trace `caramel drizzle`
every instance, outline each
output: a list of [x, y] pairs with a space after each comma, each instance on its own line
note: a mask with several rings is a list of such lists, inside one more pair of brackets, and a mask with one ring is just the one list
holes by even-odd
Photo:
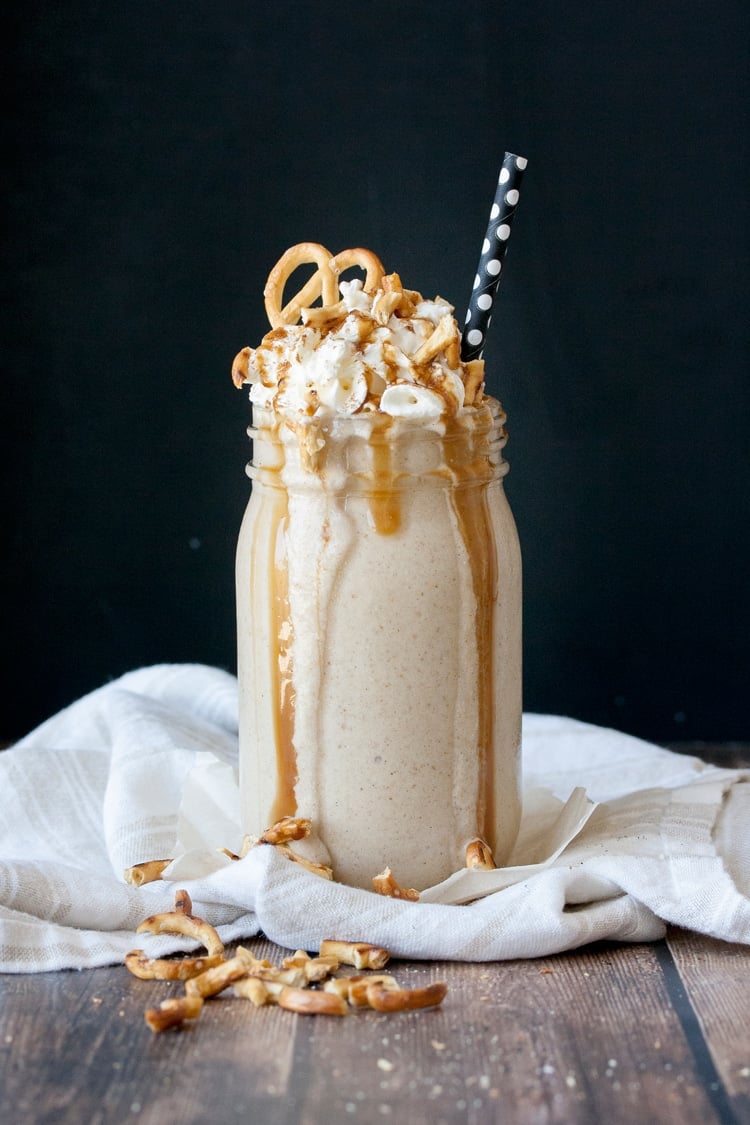
[[398, 493], [394, 486], [394, 477], [392, 451], [392, 445], [388, 431], [392, 420], [385, 416], [378, 425], [373, 427], [369, 440], [372, 456], [373, 487], [368, 496], [371, 515], [376, 532], [381, 535], [391, 535], [399, 530], [401, 523], [401, 512]]
[[284, 537], [289, 518], [287, 492], [280, 488], [276, 507], [275, 522], [270, 546], [271, 554], [269, 572], [271, 576], [270, 619], [270, 639], [275, 646], [271, 662], [274, 733], [277, 762], [275, 799], [268, 814], [268, 823], [273, 824], [285, 816], [294, 816], [297, 810], [295, 787], [298, 772], [294, 736], [295, 693], [293, 683], [292, 643], [293, 635], [288, 592], [288, 567], [286, 550], [279, 551], [279, 539]]
[[445, 445], [447, 463], [454, 473], [458, 486], [452, 493], [452, 501], [469, 560], [476, 606], [476, 636], [478, 659], [477, 703], [478, 709], [478, 751], [480, 763], [477, 816], [477, 825], [484, 839], [493, 850], [496, 845], [495, 743], [494, 656], [494, 609], [498, 592], [498, 572], [494, 533], [489, 510], [487, 460], [488, 434], [476, 434], [476, 445], [473, 435], [448, 422]]

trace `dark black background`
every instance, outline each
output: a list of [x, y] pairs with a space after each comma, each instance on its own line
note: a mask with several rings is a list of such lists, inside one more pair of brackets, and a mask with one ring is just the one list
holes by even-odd
[[525, 565], [525, 708], [561, 712], [659, 739], [747, 737], [748, 644], [747, 119], [748, 4], [743, 0], [606, 3], [547, 0], [362, 4], [134, 2], [26, 2], [16, 6], [5, 75], [5, 330], [2, 348], [2, 736], [14, 737], [80, 694], [134, 666], [163, 661], [199, 661], [234, 667], [233, 548], [246, 496], [248, 400], [228, 380], [232, 356], [267, 330], [260, 296], [266, 273], [284, 249], [299, 240], [370, 247], [412, 287], [450, 298], [463, 318], [504, 148], [527, 155], [529, 164], [487, 352], [490, 386], [510, 412], [509, 493], [521, 534]]

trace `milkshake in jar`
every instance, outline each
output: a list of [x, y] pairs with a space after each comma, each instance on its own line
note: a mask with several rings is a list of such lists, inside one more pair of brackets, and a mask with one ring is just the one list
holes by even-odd
[[[516, 528], [503, 490], [505, 433], [502, 406], [483, 392], [483, 361], [461, 362], [460, 334], [449, 303], [408, 290], [366, 250], [333, 255], [315, 243], [288, 250], [269, 277], [265, 300], [272, 328], [257, 349], [239, 352], [232, 373], [238, 386], [249, 382], [253, 413], [252, 491], [239, 537], [237, 556], [238, 666], [240, 701], [240, 780], [243, 829], [256, 836], [284, 816], [311, 818], [313, 834], [303, 843], [307, 855], [332, 867], [336, 880], [371, 889], [373, 877], [389, 866], [399, 884], [421, 891], [468, 864], [502, 864], [513, 846], [520, 818], [521, 639], [521, 564]], [[297, 265], [309, 260], [318, 268], [296, 299], [281, 307], [284, 284]]]

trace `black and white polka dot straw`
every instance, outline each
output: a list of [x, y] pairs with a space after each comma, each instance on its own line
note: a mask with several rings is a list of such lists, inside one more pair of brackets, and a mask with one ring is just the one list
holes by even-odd
[[461, 357], [464, 362], [480, 358], [483, 354], [486, 336], [490, 323], [495, 296], [499, 283], [512, 223], [519, 200], [519, 189], [527, 162], [526, 158], [510, 153], [505, 153], [499, 177], [497, 189], [481, 253], [462, 336]]

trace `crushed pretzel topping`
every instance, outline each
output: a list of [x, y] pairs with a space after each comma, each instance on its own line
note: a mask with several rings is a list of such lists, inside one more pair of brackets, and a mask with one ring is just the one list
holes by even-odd
[[[242, 348], [231, 365], [234, 385], [251, 384], [250, 399], [256, 407], [272, 409], [290, 425], [310, 425], [316, 418], [339, 414], [351, 415], [374, 410], [393, 417], [402, 417], [430, 425], [483, 402], [484, 361], [461, 362], [461, 334], [450, 304], [439, 297], [428, 301], [417, 291], [404, 288], [398, 273], [387, 274], [373, 252], [358, 248], [333, 255], [319, 243], [302, 243], [289, 248], [270, 272], [263, 294], [271, 328], [257, 348]], [[298, 267], [308, 265], [316, 268], [296, 295], [284, 303], [285, 286]], [[366, 274], [364, 280], [342, 280], [342, 273], [356, 266]]]

